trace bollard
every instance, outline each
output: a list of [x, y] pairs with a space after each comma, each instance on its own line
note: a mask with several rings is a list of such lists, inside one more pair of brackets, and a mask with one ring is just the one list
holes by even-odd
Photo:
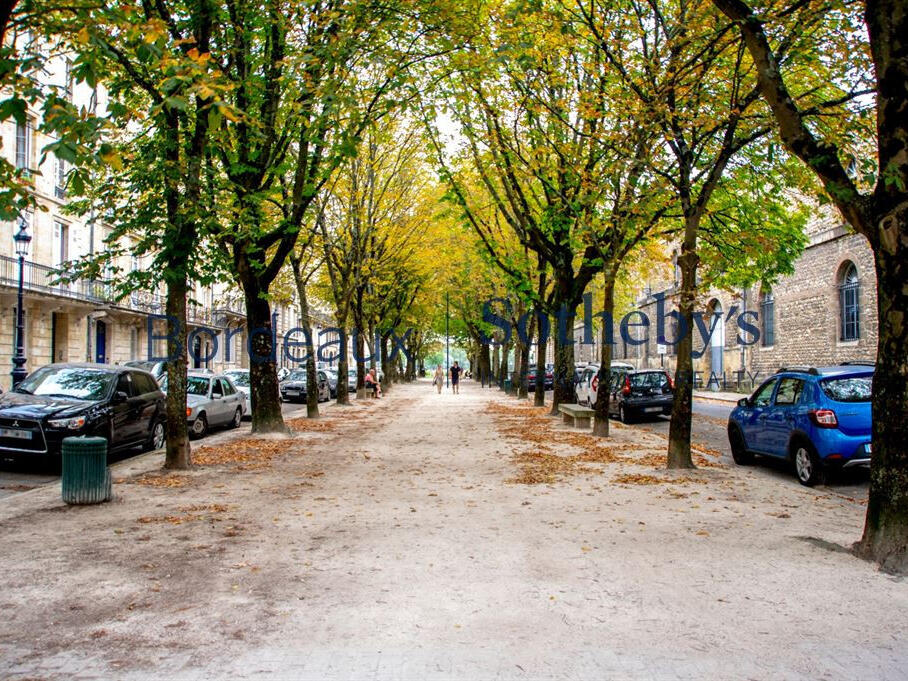
[[62, 498], [65, 503], [75, 505], [96, 504], [111, 500], [112, 495], [111, 477], [107, 462], [107, 439], [100, 437], [68, 437], [62, 441]]

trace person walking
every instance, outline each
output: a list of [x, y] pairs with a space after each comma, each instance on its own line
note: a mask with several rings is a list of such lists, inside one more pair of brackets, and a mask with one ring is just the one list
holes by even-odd
[[438, 394], [441, 394], [443, 385], [445, 380], [444, 373], [441, 366], [437, 365], [434, 375], [433, 382], [437, 389]]
[[455, 361], [449, 371], [450, 374], [452, 390], [454, 394], [459, 394], [459, 378], [462, 371], [457, 361]]

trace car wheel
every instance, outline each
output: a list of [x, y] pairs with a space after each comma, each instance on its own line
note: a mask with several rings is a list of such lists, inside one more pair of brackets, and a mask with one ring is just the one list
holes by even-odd
[[748, 451], [742, 434], [740, 430], [737, 426], [730, 426], [728, 429], [728, 437], [734, 462], [739, 465], [748, 465], [753, 463], [754, 458], [753, 454]]
[[795, 471], [799, 481], [802, 485], [809, 486], [813, 486], [823, 481], [823, 473], [822, 464], [813, 448], [810, 444], [803, 441], [795, 442], [793, 455]]
[[230, 424], [230, 428], [236, 429], [241, 425], [242, 419], [242, 409], [238, 407], [233, 418]]
[[150, 435], [145, 447], [146, 451], [152, 451], [160, 449], [165, 445], [165, 431], [164, 424], [160, 421], [155, 421], [152, 426]]
[[619, 405], [619, 418], [622, 423], [627, 424], [631, 423], [631, 418], [623, 404]]
[[190, 432], [191, 436], [196, 439], [204, 437], [207, 433], [208, 427], [207, 419], [204, 413], [200, 413], [192, 425]]

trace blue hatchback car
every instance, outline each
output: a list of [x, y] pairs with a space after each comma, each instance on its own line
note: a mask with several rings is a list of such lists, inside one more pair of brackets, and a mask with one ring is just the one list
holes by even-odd
[[742, 466], [751, 463], [756, 454], [792, 460], [799, 482], [810, 487], [822, 480], [826, 469], [831, 467], [846, 468], [869, 465], [871, 456], [871, 387], [874, 369], [869, 365], [844, 364], [840, 366], [820, 368], [802, 367], [783, 369], [763, 383], [750, 397], [742, 399], [729, 416], [728, 435], [734, 461]]

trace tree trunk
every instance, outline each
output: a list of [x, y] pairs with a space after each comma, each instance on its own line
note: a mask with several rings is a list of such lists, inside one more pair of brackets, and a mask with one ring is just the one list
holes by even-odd
[[692, 356], [694, 329], [693, 318], [697, 287], [696, 280], [698, 257], [695, 251], [695, 235], [693, 245], [686, 236], [678, 261], [681, 272], [681, 284], [679, 304], [679, 313], [682, 320], [681, 326], [685, 327], [677, 346], [675, 373], [675, 387], [669, 433], [667, 468], [672, 469], [694, 468], [691, 452], [691, 436], [693, 371]]
[[254, 282], [244, 281], [244, 291], [246, 299], [247, 332], [251, 347], [250, 360], [250, 392], [252, 407], [252, 433], [278, 432], [286, 433], [287, 429], [283, 421], [277, 375], [275, 352], [270, 303], [261, 294], [265, 293]]
[[479, 362], [480, 368], [481, 384], [485, 387], [486, 383], [491, 380], [491, 368], [490, 349], [488, 344], [484, 343], [480, 347], [480, 355]]
[[338, 319], [338, 327], [342, 330], [340, 334], [340, 342], [338, 358], [338, 380], [336, 398], [336, 404], [344, 406], [350, 406], [349, 392], [347, 383], [348, 365], [348, 346], [349, 342], [345, 328], [347, 319], [345, 314], [342, 319]]
[[509, 357], [511, 342], [509, 341], [502, 346], [502, 355], [499, 368], [499, 385], [501, 389], [505, 389], [505, 383], [508, 377], [509, 361]]
[[558, 415], [558, 405], [574, 403], [576, 399], [573, 387], [574, 361], [573, 334], [573, 327], [575, 319], [575, 307], [569, 303], [564, 318], [565, 328], [561, 328], [561, 320], [558, 324], [559, 327], [555, 335], [554, 389], [551, 415]]
[[169, 337], [167, 348], [168, 361], [167, 366], [168, 389], [165, 406], [166, 414], [166, 450], [164, 468], [171, 469], [188, 469], [191, 465], [191, 451], [188, 436], [186, 412], [187, 366], [187, 332], [186, 309], [187, 286], [184, 278], [183, 282], [168, 280], [166, 301], [167, 329]]
[[[303, 277], [300, 267], [300, 261], [296, 256], [291, 256], [291, 264], [299, 302], [301, 321], [305, 336], [307, 358], [306, 362], [307, 376], [307, 386], [317, 384], [315, 350], [309, 313], [309, 307], [306, 289], [306, 282]], [[319, 418], [318, 396], [317, 391], [312, 391], [307, 389], [307, 418]]]
[[545, 391], [544, 387], [546, 356], [548, 339], [544, 339], [540, 332], [540, 338], [537, 344], [536, 369], [534, 392], [534, 406], [541, 407], [545, 405]]
[[499, 378], [500, 356], [500, 350], [502, 346], [498, 345], [493, 345], [492, 356], [491, 376], [489, 380], [490, 384], [498, 382]]
[[363, 334], [363, 330], [359, 329], [357, 333], [355, 346], [356, 354], [356, 370], [357, 374], [356, 383], [356, 399], [360, 400], [366, 397], [365, 385], [364, 381], [366, 370], [365, 352], [366, 346], [366, 340]]
[[390, 336], [388, 333], [382, 333], [380, 337], [379, 347], [380, 351], [380, 361], [383, 378], [380, 382], [383, 394], [389, 392], [390, 388], [390, 376], [392, 369], [391, 363], [388, 356], [388, 343]]
[[858, 554], [877, 561], [884, 570], [908, 574], [908, 445], [908, 332], [908, 226], [908, 207], [905, 203], [880, 221], [881, 244], [875, 251], [875, 266], [878, 286], [877, 303], [879, 324], [877, 359], [873, 382], [872, 411], [873, 415], [872, 456], [869, 496], [863, 536], [857, 547]]
[[600, 368], [598, 374], [593, 434], [600, 437], [608, 437], [610, 432], [608, 405], [609, 407], [612, 351], [613, 331], [611, 327], [614, 311], [614, 274], [607, 271], [604, 279], [603, 300], [603, 315], [602, 319]]

